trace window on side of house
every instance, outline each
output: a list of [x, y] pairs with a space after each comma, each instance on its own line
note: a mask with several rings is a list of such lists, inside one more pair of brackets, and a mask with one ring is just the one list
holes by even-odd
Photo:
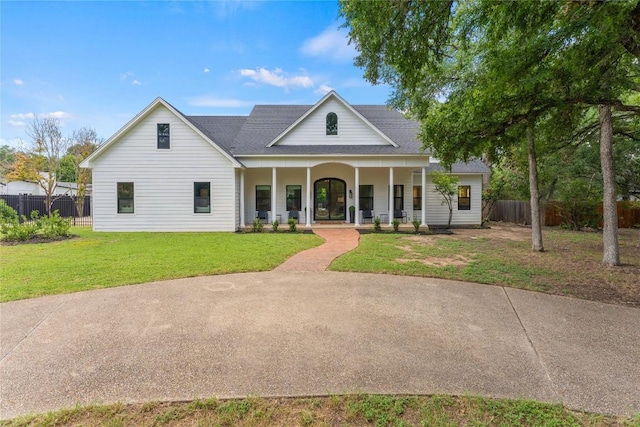
[[117, 213], [134, 213], [134, 182], [117, 182]]
[[336, 113], [332, 112], [331, 112], [327, 114], [326, 119], [326, 135], [338, 135], [338, 117]]
[[413, 186], [413, 210], [421, 210], [422, 208], [422, 186]]
[[210, 182], [194, 182], [194, 213], [210, 213], [211, 211]]
[[360, 210], [374, 210], [374, 185], [359, 185], [359, 206]]
[[256, 211], [271, 211], [271, 185], [256, 185]]
[[164, 123], [158, 123], [157, 126], [157, 149], [170, 149], [170, 124]]
[[461, 186], [458, 186], [458, 210], [470, 210], [470, 200], [471, 186], [465, 185]]
[[394, 185], [394, 210], [404, 210], [404, 185]]
[[287, 211], [297, 211], [301, 210], [301, 185], [286, 185], [286, 207]]

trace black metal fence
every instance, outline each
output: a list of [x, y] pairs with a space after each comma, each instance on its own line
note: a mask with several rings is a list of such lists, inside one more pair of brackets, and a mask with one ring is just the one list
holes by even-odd
[[[76, 196], [62, 195], [64, 196], [54, 196], [51, 211], [58, 210], [61, 217], [73, 218], [72, 225], [81, 226], [92, 226], [91, 207], [91, 200], [90, 196], [85, 196], [82, 215], [78, 213], [76, 208], [75, 201]], [[33, 211], [38, 211], [40, 215], [46, 215], [47, 211], [46, 206], [46, 196], [22, 194], [18, 195], [11, 195], [1, 194], [0, 198], [6, 202], [9, 206], [16, 210], [21, 218], [24, 214], [28, 219]]]

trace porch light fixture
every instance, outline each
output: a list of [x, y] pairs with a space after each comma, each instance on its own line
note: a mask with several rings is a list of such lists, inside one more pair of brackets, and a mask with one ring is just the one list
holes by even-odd
[[349, 190], [349, 198], [351, 199], [353, 198], [353, 194], [352, 190]]

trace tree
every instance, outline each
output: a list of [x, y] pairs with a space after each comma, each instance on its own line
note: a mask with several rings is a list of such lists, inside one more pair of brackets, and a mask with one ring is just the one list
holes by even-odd
[[87, 186], [91, 181], [91, 170], [80, 167], [80, 163], [92, 153], [102, 142], [94, 129], [84, 127], [73, 132], [71, 139], [74, 144], [69, 148], [67, 156], [72, 160], [75, 181], [77, 185], [77, 193], [75, 199], [76, 209], [79, 216], [82, 216], [84, 211], [84, 203]]
[[26, 132], [32, 141], [32, 152], [44, 159], [43, 164], [37, 164], [34, 166], [43, 166], [43, 170], [32, 169], [31, 172], [39, 175], [43, 171], [43, 177], [37, 181], [45, 193], [45, 200], [48, 215], [51, 215], [51, 207], [54, 201], [54, 194], [57, 184], [56, 174], [60, 166], [60, 160], [68, 145], [68, 140], [62, 137], [59, 120], [52, 117], [42, 116], [35, 116], [32, 121], [28, 124]]
[[0, 179], [5, 179], [10, 170], [10, 166], [14, 163], [15, 159], [16, 150], [8, 145], [2, 145], [0, 148]]
[[435, 186], [434, 192], [438, 193], [443, 197], [442, 205], [447, 204], [449, 211], [447, 227], [450, 227], [453, 213], [453, 199], [459, 182], [458, 177], [450, 174], [438, 171], [435, 171], [431, 173], [432, 180]]

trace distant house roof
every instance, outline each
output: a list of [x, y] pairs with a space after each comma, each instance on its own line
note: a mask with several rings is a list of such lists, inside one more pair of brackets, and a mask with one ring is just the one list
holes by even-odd
[[[488, 166], [483, 162], [479, 159], [471, 159], [467, 162], [457, 162], [452, 165], [451, 169], [451, 173], [458, 174], [482, 174], [491, 172]], [[427, 168], [427, 172], [439, 171], [444, 172], [446, 171], [440, 163], [431, 162]]]

